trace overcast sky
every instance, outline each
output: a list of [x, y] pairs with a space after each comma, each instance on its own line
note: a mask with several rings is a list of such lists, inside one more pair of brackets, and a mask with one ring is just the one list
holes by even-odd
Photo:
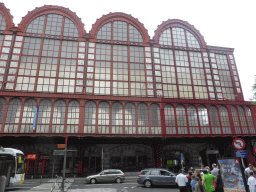
[[5, 5], [13, 16], [13, 22], [17, 27], [21, 20], [28, 12], [44, 5], [56, 5], [68, 8], [80, 18], [84, 24], [87, 34], [97, 19], [111, 12], [123, 12], [131, 15], [139, 20], [145, 27], [148, 31], [150, 38], [153, 38], [154, 32], [161, 23], [169, 19], [180, 19], [188, 22], [198, 29], [208, 45], [232, 48], [235, 48], [234, 54], [245, 100], [249, 100], [252, 95], [251, 88], [254, 82], [254, 77], [256, 74], [256, 63], [254, 57], [256, 57], [256, 10], [256, 0], [216, 0], [212, 1], [208, 0], [130, 0], [126, 1], [118, 0], [93, 0], [89, 1], [83, 0], [45, 0], [41, 1], [33, 0], [1, 0]]

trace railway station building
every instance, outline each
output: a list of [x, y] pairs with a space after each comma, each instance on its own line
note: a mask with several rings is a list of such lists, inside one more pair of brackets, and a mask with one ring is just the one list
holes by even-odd
[[220, 157], [235, 157], [235, 150], [232, 144], [234, 138], [242, 138], [245, 142], [249, 157], [244, 159], [245, 164], [255, 162], [254, 148], [256, 132], [256, 107], [244, 99], [235, 59], [233, 48], [213, 46], [208, 45], [199, 30], [186, 21], [168, 18], [156, 27], [154, 37], [150, 38], [147, 30], [139, 20], [128, 14], [119, 12], [107, 14], [96, 20], [89, 32], [85, 31], [84, 25], [78, 15], [67, 8], [48, 5], [30, 10], [22, 19], [18, 26], [14, 26], [11, 11], [1, 2], [0, 7], [0, 146], [21, 149], [26, 155], [27, 168], [26, 175], [51, 176], [62, 172], [63, 157], [58, 146], [65, 143], [65, 137], [68, 137], [67, 175], [84, 175], [97, 172], [109, 168], [117, 168], [127, 172], [139, 171], [144, 168], [153, 167], [163, 167], [175, 172], [181, 167], [181, 157], [184, 157], [184, 167], [199, 167], [202, 163], [209, 166]]

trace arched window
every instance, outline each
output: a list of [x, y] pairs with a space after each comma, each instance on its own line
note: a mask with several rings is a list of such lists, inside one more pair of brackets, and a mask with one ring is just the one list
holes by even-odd
[[241, 134], [240, 123], [239, 122], [237, 110], [235, 106], [232, 106], [231, 109], [233, 120], [233, 121], [235, 128], [235, 133], [237, 134]]
[[[97, 34], [97, 39], [109, 40], [120, 41], [126, 41], [142, 43], [143, 41], [143, 39], [141, 33], [132, 25], [122, 21], [114, 21], [105, 24], [100, 28]], [[112, 34], [112, 26], [113, 28], [113, 37]], [[129, 37], [128, 35], [129, 33]]]
[[52, 105], [50, 100], [42, 100], [39, 105], [38, 114], [38, 118], [36, 126], [36, 132], [39, 133], [49, 133], [49, 128], [51, 121], [51, 111]]
[[67, 123], [67, 131], [65, 132], [70, 133], [78, 133], [79, 125], [79, 117], [80, 105], [78, 101], [71, 101], [68, 106], [68, 110]]
[[165, 113], [166, 130], [166, 133], [169, 134], [176, 134], [176, 129], [175, 116], [175, 112], [173, 106], [168, 104], [169, 105], [166, 105], [164, 109]]
[[60, 100], [59, 100], [55, 102], [54, 107], [53, 115], [52, 126], [52, 133], [64, 133], [65, 118], [66, 110], [66, 103], [64, 101]]
[[90, 101], [85, 104], [85, 109], [84, 126], [84, 133], [96, 133], [96, 104], [92, 101]]
[[47, 15], [42, 15], [34, 19], [28, 26], [26, 32], [28, 33], [41, 34], [57, 36], [61, 36], [78, 37], [78, 30], [73, 21], [72, 21], [68, 18], [61, 15], [55, 14], [45, 14]]
[[22, 116], [21, 128], [20, 131], [22, 133], [32, 133], [33, 131], [32, 126], [33, 128], [33, 122], [35, 114], [35, 109], [37, 105], [36, 101], [33, 99], [29, 99], [25, 102]]
[[[181, 47], [198, 48], [199, 50], [200, 46], [199, 42], [197, 39], [192, 33], [182, 28], [178, 27], [174, 27], [164, 30], [159, 39], [159, 44], [164, 45], [172, 46], [172, 45]], [[173, 42], [172, 40], [173, 38]]]
[[112, 106], [112, 133], [115, 134], [122, 134], [123, 132], [123, 108], [121, 104], [116, 102]]
[[9, 103], [7, 114], [4, 130], [5, 133], [17, 133], [18, 129], [19, 119], [20, 119], [21, 105], [21, 100], [19, 99], [12, 99]]
[[148, 115], [148, 108], [146, 104], [141, 103], [141, 104], [138, 105], [138, 134], [149, 134], [149, 130]]
[[125, 106], [125, 134], [136, 134], [136, 116], [135, 105], [131, 103], [127, 103]]
[[157, 104], [152, 104], [150, 107], [150, 111], [151, 127], [151, 134], [161, 134], [162, 132], [161, 127], [161, 123], [160, 108]]
[[[46, 14], [39, 16], [30, 22], [26, 29], [26, 37], [16, 36], [14, 45], [14, 49], [12, 59], [10, 66], [12, 67], [11, 72], [8, 73], [7, 80], [6, 89], [11, 90], [27, 92], [65, 93], [82, 93], [84, 85], [85, 47], [85, 42], [77, 42], [77, 38], [79, 35], [78, 30], [73, 21], [66, 17], [59, 14], [46, 13]], [[25, 24], [21, 25], [25, 27]]]
[[240, 120], [243, 133], [244, 134], [248, 134], [249, 132], [247, 126], [245, 115], [243, 107], [239, 106], [238, 109]]
[[109, 104], [106, 102], [101, 102], [98, 107], [98, 133], [101, 134], [107, 134], [111, 133], [109, 131], [109, 120], [110, 122], [109, 115], [110, 111]]
[[231, 129], [229, 120], [228, 111], [226, 107], [222, 106], [220, 106], [219, 110], [221, 122], [222, 127], [223, 131], [223, 134], [231, 134]]
[[212, 132], [214, 134], [221, 134], [220, 122], [219, 121], [219, 114], [217, 108], [215, 106], [211, 105], [209, 108], [210, 122], [211, 122]]
[[188, 134], [187, 126], [186, 113], [184, 106], [180, 105], [177, 105], [176, 110], [177, 123], [178, 129], [178, 134]]
[[250, 108], [246, 106], [245, 109], [245, 111], [247, 119], [250, 132], [250, 133], [254, 134], [252, 133], [255, 133], [255, 130], [253, 122]]
[[202, 105], [201, 104], [198, 108], [199, 120], [201, 128], [201, 133], [204, 134], [210, 134], [209, 121], [208, 116], [208, 112], [206, 107]]
[[0, 30], [4, 31], [5, 29], [6, 31], [6, 23], [4, 17], [3, 18], [2, 14], [0, 14]]
[[189, 105], [187, 108], [188, 120], [190, 132], [190, 134], [199, 134], [198, 121], [197, 113], [196, 109], [193, 105]]

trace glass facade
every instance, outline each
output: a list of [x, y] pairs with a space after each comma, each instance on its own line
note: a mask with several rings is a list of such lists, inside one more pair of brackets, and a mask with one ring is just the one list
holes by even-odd
[[[239, 106], [231, 102], [243, 101], [240, 83], [232, 49], [207, 46], [201, 35], [194, 27], [187, 23], [171, 20], [158, 26], [154, 38], [150, 40], [146, 30], [142, 24], [131, 16], [124, 14], [122, 20], [116, 13], [105, 16], [94, 24], [90, 33], [85, 33], [83, 26], [74, 13], [67, 14], [61, 11], [55, 12], [51, 10], [46, 12], [35, 14], [29, 19], [23, 19], [17, 34], [8, 35], [4, 33], [0, 33], [0, 89], [4, 93], [0, 100], [0, 133], [36, 133], [41, 134], [52, 133], [56, 134], [117, 135], [153, 135], [157, 137], [165, 134], [170, 135], [208, 135], [255, 134], [255, 120], [251, 105], [244, 103]], [[0, 31], [6, 31], [6, 21], [3, 14], [0, 14]], [[35, 132], [32, 128], [35, 114], [37, 118]], [[34, 113], [37, 107], [39, 112]]]

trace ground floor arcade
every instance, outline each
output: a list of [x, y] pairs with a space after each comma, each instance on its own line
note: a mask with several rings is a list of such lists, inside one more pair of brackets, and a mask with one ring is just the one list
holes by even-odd
[[[136, 172], [149, 167], [163, 167], [171, 171], [176, 172], [182, 167], [181, 160], [182, 156], [184, 159], [184, 167], [199, 167], [201, 164], [210, 165], [217, 162], [218, 157], [235, 157], [235, 150], [232, 145], [233, 137], [193, 138], [125, 138], [115, 137], [111, 138], [107, 137], [68, 137], [66, 171], [67, 176], [83, 176], [94, 173], [99, 172], [103, 169], [114, 168], [120, 169], [126, 172]], [[6, 136], [0, 138], [0, 146], [16, 148], [22, 150], [26, 156], [26, 176], [29, 177], [51, 177], [56, 174], [61, 174], [63, 169], [63, 153], [60, 152], [63, 148], [58, 148], [58, 144], [65, 144], [65, 137], [14, 137]], [[255, 163], [255, 157], [253, 151], [255, 140], [251, 137], [243, 137], [246, 142], [246, 148], [249, 154], [248, 158], [244, 159], [245, 165], [249, 162]]]

